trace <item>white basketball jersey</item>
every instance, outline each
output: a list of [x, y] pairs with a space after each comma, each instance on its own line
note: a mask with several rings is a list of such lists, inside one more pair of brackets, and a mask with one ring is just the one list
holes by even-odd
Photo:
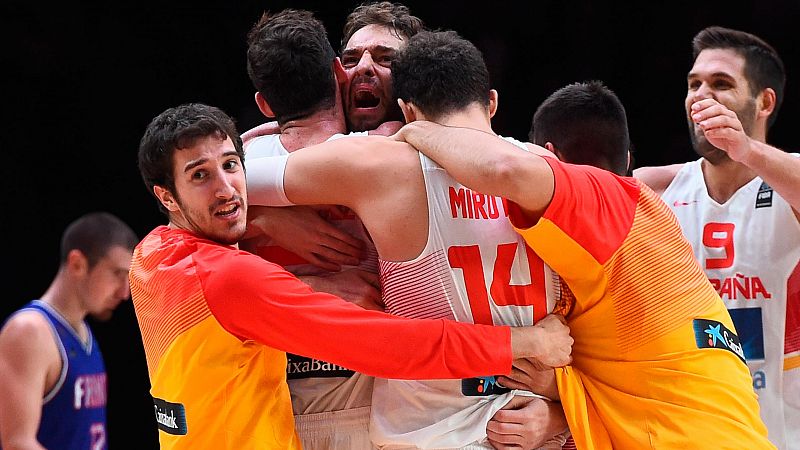
[[761, 416], [768, 428], [770, 440], [780, 449], [800, 449], [800, 368], [787, 364], [784, 369], [784, 359], [798, 361], [800, 353], [800, 225], [789, 204], [760, 178], [756, 177], [737, 191], [725, 204], [719, 204], [708, 195], [701, 167], [701, 159], [686, 164], [678, 173], [662, 197], [676, 215], [684, 233], [692, 245], [696, 257], [728, 308], [740, 338], [759, 401]]
[[[530, 325], [552, 310], [559, 284], [553, 273], [526, 245], [524, 241], [513, 229], [507, 217], [507, 207], [502, 199], [473, 191], [456, 182], [435, 162], [420, 154], [428, 200], [428, 241], [421, 254], [413, 260], [401, 262], [380, 261], [383, 298], [388, 313], [413, 318], [445, 318], [463, 322], [502, 325]], [[487, 421], [517, 393], [495, 385], [493, 374], [486, 374], [484, 379], [416, 381], [376, 379], [373, 393], [370, 432], [373, 443], [380, 448], [436, 448], [489, 447], [485, 442]], [[526, 150], [525, 145], [512, 139], [506, 139]]]
[[[334, 364], [298, 355], [287, 354], [287, 380], [291, 395], [294, 414], [308, 414], [349, 409], [370, 405], [373, 378]], [[349, 209], [333, 205], [322, 205], [315, 207], [323, 217], [340, 229], [367, 243], [367, 257], [356, 267], [374, 273], [378, 272], [377, 252], [359, 218]], [[250, 242], [248, 250], [282, 266], [297, 276], [308, 275], [319, 275], [328, 272], [306, 262], [297, 256], [279, 247], [268, 238], [263, 238], [256, 242]], [[247, 144], [245, 162], [262, 157], [286, 155], [288, 152], [281, 142], [278, 134], [257, 137]], [[328, 139], [331, 140], [346, 136], [341, 134], [337, 134]], [[350, 134], [355, 136], [368, 134], [365, 132]], [[343, 265], [344, 269], [353, 267]]]

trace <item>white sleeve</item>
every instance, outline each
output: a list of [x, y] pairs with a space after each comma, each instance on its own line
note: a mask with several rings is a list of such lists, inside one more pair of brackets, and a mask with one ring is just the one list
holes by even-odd
[[289, 154], [280, 156], [255, 158], [245, 162], [248, 197], [248, 203], [253, 205], [266, 206], [288, 206], [293, 205], [286, 196], [284, 188], [284, 176], [286, 164]]

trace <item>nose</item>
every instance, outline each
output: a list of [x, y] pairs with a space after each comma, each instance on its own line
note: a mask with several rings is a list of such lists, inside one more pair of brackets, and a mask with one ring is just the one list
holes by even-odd
[[373, 69], [374, 62], [369, 51], [364, 51], [361, 56], [357, 65], [355, 68], [355, 73], [359, 75], [374, 75], [374, 67]]
[[126, 276], [124, 283], [120, 287], [120, 288], [117, 292], [117, 298], [119, 298], [121, 302], [127, 301], [131, 296], [130, 285]]
[[218, 178], [219, 182], [217, 183], [216, 190], [215, 194], [217, 198], [227, 199], [231, 197], [235, 192], [234, 184], [228, 173], [222, 172]]

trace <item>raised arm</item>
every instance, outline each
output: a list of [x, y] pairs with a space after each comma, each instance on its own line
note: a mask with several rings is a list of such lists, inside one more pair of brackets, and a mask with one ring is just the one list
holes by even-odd
[[427, 227], [427, 214], [398, 214], [398, 211], [425, 211], [426, 199], [423, 177], [418, 152], [409, 145], [381, 136], [343, 138], [298, 150], [287, 156], [254, 159], [246, 162], [249, 205], [279, 206], [288, 205], [330, 204], [346, 206], [356, 213], [369, 232], [381, 257], [396, 260], [410, 259], [418, 255], [424, 246]]
[[731, 159], [743, 164], [752, 170], [784, 198], [792, 207], [797, 215], [800, 210], [800, 159], [779, 149], [749, 137], [746, 133], [736, 113], [713, 99], [705, 99], [692, 104], [692, 120], [702, 128], [708, 141], [716, 147], [726, 152]]
[[525, 151], [495, 135], [469, 128], [447, 127], [430, 122], [416, 121], [403, 127], [393, 138], [407, 142], [439, 164], [459, 182], [484, 194], [501, 196], [516, 203], [531, 215], [539, 216], [549, 204], [553, 196], [554, 180], [552, 171], [542, 156]]
[[403, 182], [409, 176], [401, 159], [410, 161], [409, 156], [411, 152], [402, 145], [382, 136], [342, 138], [294, 151], [289, 156], [258, 158], [246, 161], [248, 197], [251, 205], [273, 206], [327, 204], [345, 205], [354, 209], [366, 197], [376, 198], [381, 191], [395, 191], [393, 183]]

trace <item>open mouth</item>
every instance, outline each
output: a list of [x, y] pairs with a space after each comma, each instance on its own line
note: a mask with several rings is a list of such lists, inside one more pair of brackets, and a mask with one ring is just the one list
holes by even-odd
[[214, 214], [221, 217], [228, 217], [236, 213], [239, 208], [239, 204], [231, 204], [226, 207], [226, 208], [219, 210]]
[[353, 97], [353, 103], [356, 108], [372, 108], [377, 107], [380, 103], [380, 99], [371, 92], [366, 90], [362, 90], [355, 93]]

